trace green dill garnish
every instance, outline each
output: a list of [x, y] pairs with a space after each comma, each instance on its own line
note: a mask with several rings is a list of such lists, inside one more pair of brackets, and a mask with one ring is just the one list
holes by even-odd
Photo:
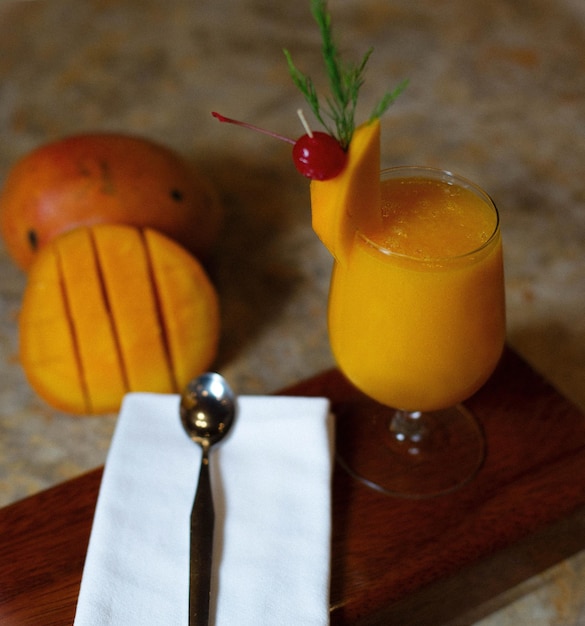
[[[320, 29], [322, 44], [322, 54], [328, 77], [331, 94], [326, 100], [326, 107], [322, 107], [312, 79], [297, 69], [288, 50], [284, 50], [292, 80], [304, 96], [317, 120], [324, 126], [328, 133], [334, 136], [345, 150], [349, 146], [355, 127], [355, 113], [360, 89], [364, 82], [364, 72], [373, 48], [367, 51], [359, 64], [343, 64], [332, 37], [331, 17], [327, 9], [327, 0], [311, 0], [311, 12]], [[368, 120], [379, 118], [389, 107], [406, 87], [408, 80], [404, 80], [394, 90], [386, 92], [374, 109]]]

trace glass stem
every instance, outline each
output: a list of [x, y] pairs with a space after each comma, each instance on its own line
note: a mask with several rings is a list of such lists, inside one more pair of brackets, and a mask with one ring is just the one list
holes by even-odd
[[425, 437], [427, 433], [427, 428], [422, 417], [422, 411], [414, 411], [396, 410], [394, 415], [389, 424], [389, 429], [392, 436], [397, 442], [412, 443], [420, 443]]

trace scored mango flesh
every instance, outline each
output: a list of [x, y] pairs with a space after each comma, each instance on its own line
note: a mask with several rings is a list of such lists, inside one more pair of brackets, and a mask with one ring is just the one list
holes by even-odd
[[157, 231], [119, 225], [100, 225], [80, 228], [59, 237], [40, 251], [31, 268], [19, 318], [20, 360], [30, 384], [45, 401], [57, 409], [76, 414], [93, 414], [117, 411], [125, 393], [137, 391], [167, 393], [178, 393], [191, 378], [203, 372], [215, 358], [219, 335], [219, 307], [217, 293], [199, 262], [178, 244]]
[[381, 219], [380, 212], [380, 119], [375, 119], [356, 128], [349, 146], [346, 166], [337, 177], [323, 181], [312, 180], [310, 184], [312, 224], [313, 229], [335, 259], [339, 262], [344, 263], [349, 253], [354, 235], [359, 226], [367, 229], [367, 224], [374, 224]]

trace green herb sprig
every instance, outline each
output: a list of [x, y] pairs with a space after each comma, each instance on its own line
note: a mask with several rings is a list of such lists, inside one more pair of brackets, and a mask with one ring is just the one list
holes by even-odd
[[[317, 120], [324, 126], [326, 130], [338, 140], [343, 149], [347, 149], [355, 129], [355, 114], [360, 89], [363, 84], [366, 65], [374, 49], [369, 49], [358, 64], [344, 64], [333, 41], [331, 19], [327, 6], [327, 0], [311, 0], [311, 12], [320, 30], [322, 42], [322, 54], [328, 77], [331, 95], [326, 98], [326, 107], [322, 107], [312, 79], [296, 68], [288, 50], [284, 50], [292, 80], [304, 96]], [[374, 109], [369, 119], [380, 118], [406, 87], [409, 80], [404, 80], [394, 89], [385, 93]]]

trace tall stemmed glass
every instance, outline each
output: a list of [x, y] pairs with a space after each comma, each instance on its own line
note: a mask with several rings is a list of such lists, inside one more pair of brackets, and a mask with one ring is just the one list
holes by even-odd
[[488, 195], [476, 185], [453, 173], [424, 167], [398, 167], [381, 172], [382, 203], [379, 223], [358, 226], [349, 255], [334, 265], [329, 296], [329, 333], [332, 350], [340, 369], [355, 386], [379, 403], [374, 411], [371, 406], [360, 415], [338, 415], [338, 455], [342, 464], [356, 477], [382, 492], [413, 498], [422, 498], [447, 493], [472, 480], [482, 464], [486, 452], [482, 430], [472, 414], [459, 404], [485, 384], [501, 356], [505, 338], [505, 311], [502, 248], [498, 211]]

